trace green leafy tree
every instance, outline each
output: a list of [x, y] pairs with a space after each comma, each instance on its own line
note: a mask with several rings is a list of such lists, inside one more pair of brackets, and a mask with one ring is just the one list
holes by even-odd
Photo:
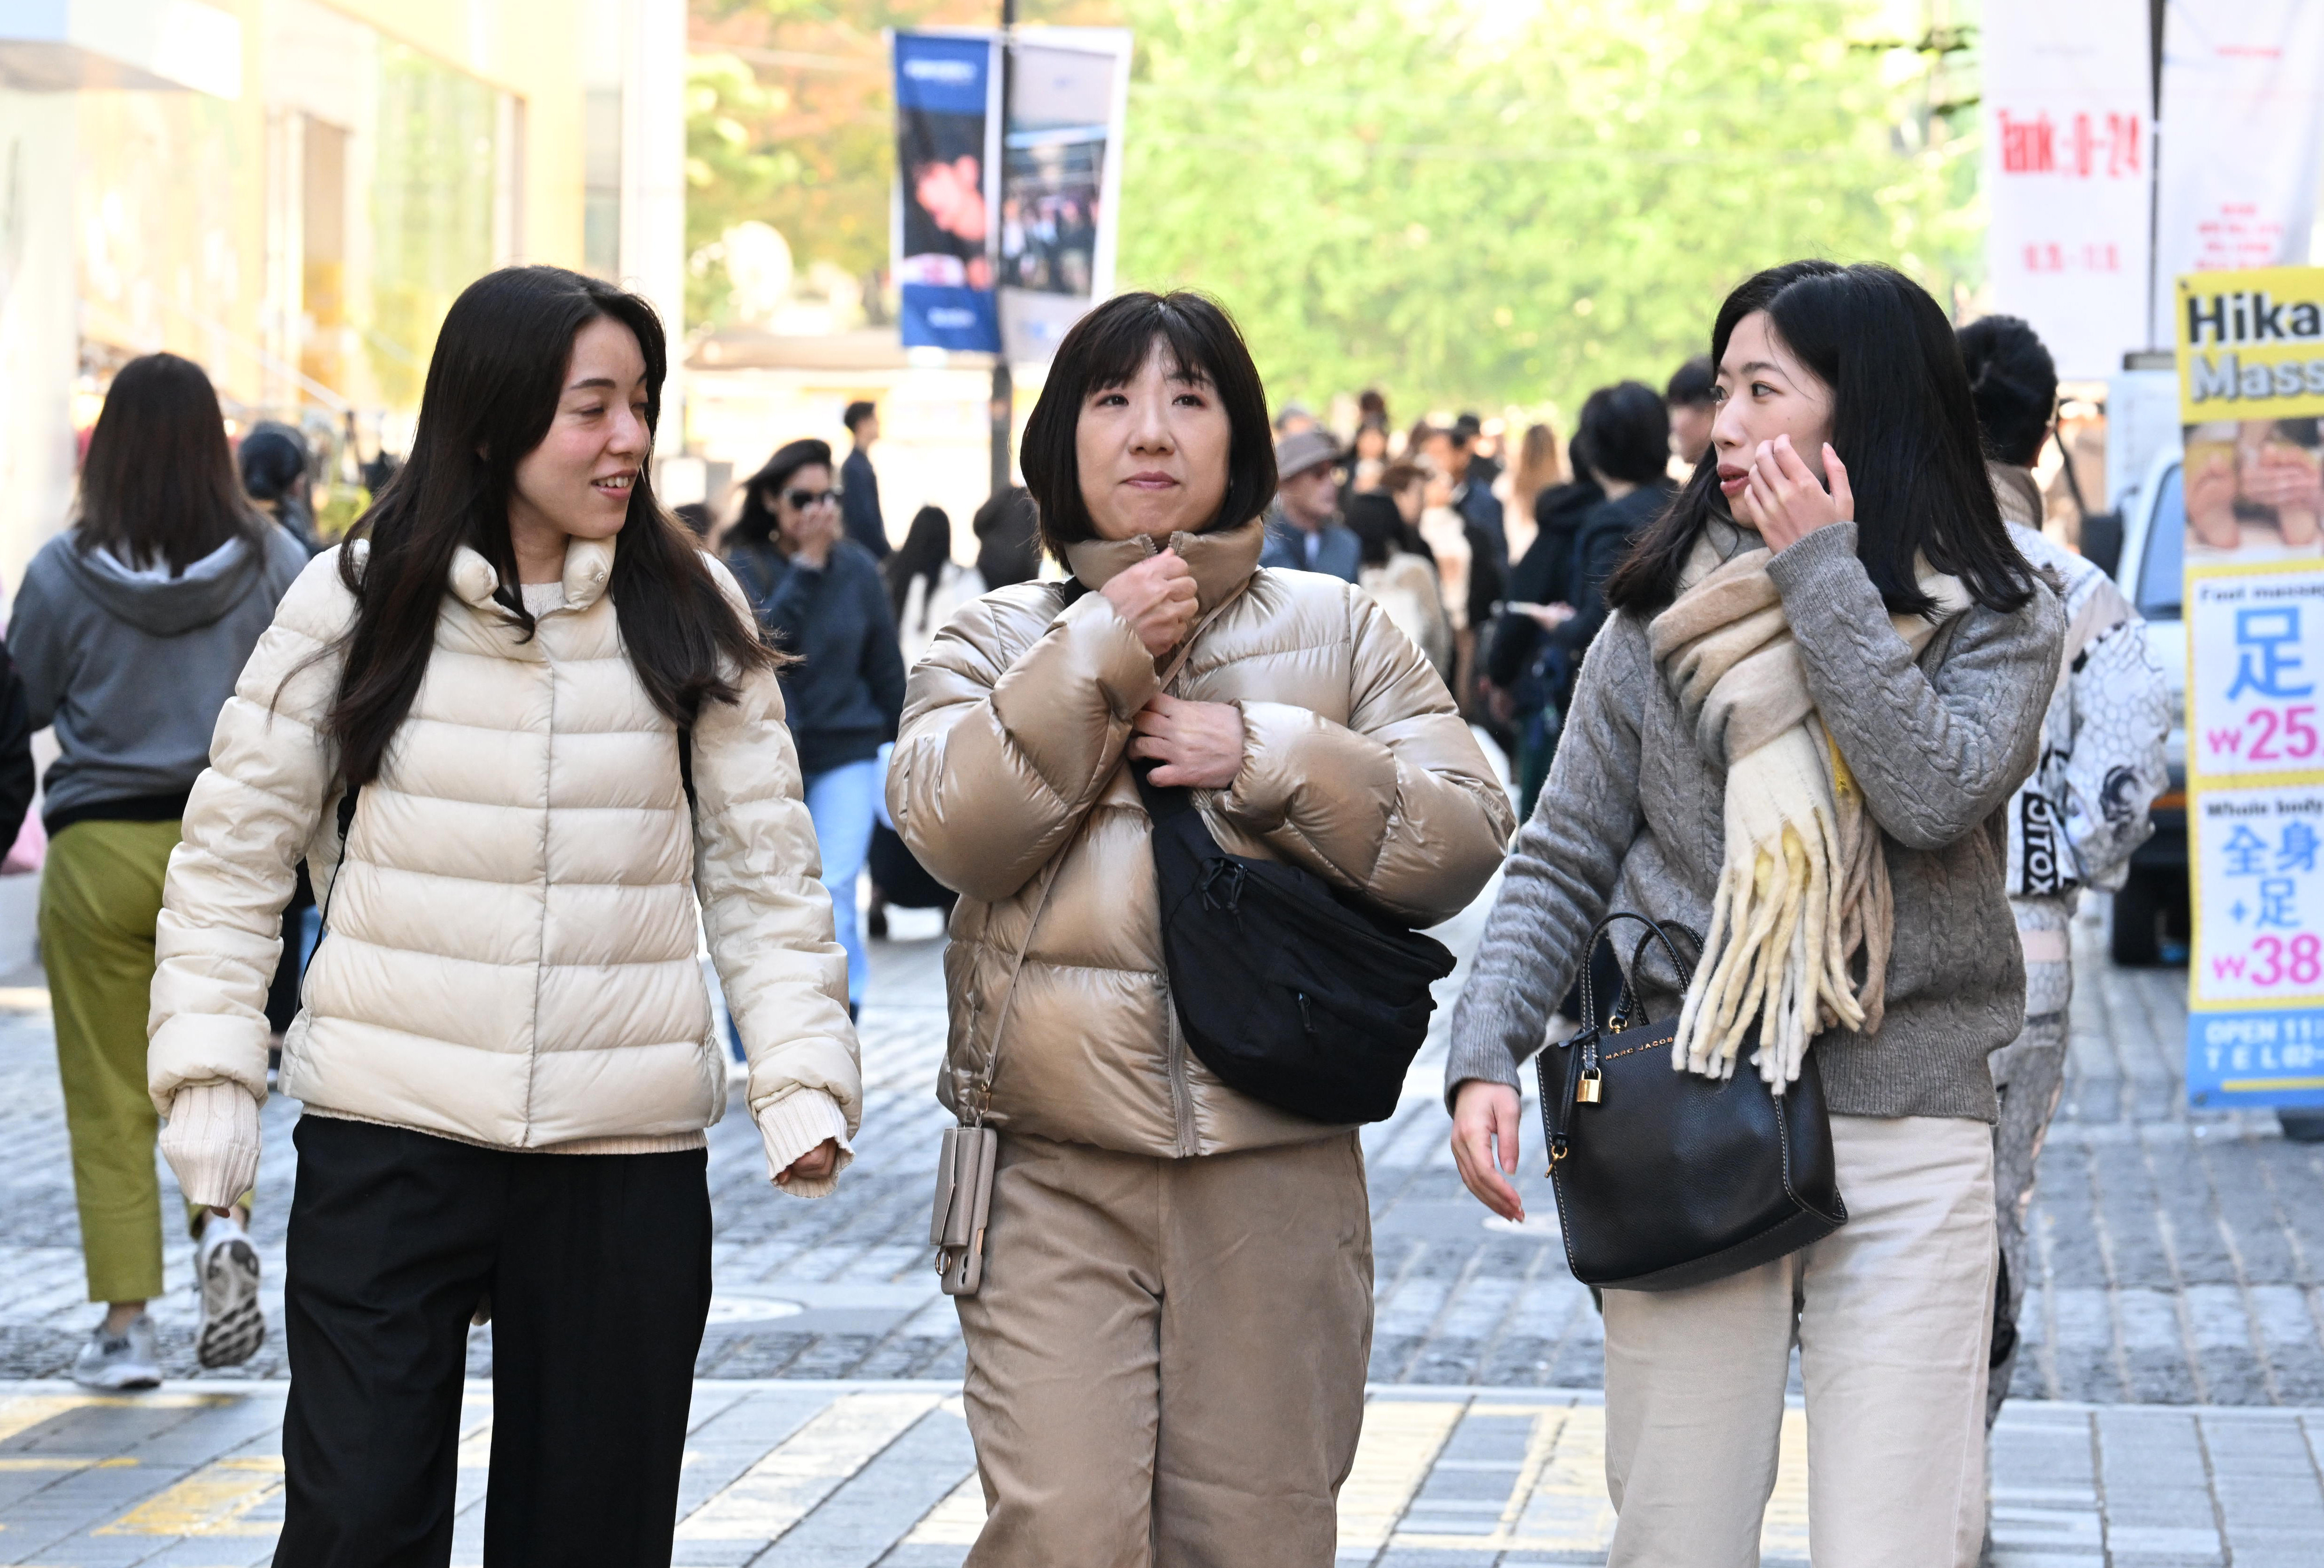
[[1630, 375], [1658, 384], [1678, 360], [1702, 350], [1719, 299], [1751, 270], [1803, 254], [1893, 262], [1946, 298], [1974, 263], [1974, 156], [1927, 105], [1928, 53], [1849, 45], [1868, 8], [1840, 0], [1630, 0], [1546, 8], [1525, 24], [1491, 32], [1478, 6], [1440, 0], [1360, 6], [1312, 0], [1131, 0], [1139, 46], [1122, 205], [1123, 281], [1207, 288], [1236, 309], [1277, 394], [1316, 397], [1374, 383], [1397, 392], [1402, 406], [1549, 400], [1571, 409], [1591, 385]]
[[[1680, 359], [1702, 350], [1719, 299], [1753, 269], [1802, 255], [1893, 262], [1948, 301], [1978, 278], [1982, 222], [1974, 140], [1955, 131], [1952, 80], [1968, 52], [1957, 32], [1899, 40], [1886, 0], [1598, 0], [1522, 9], [1468, 0], [1025, 0], [1024, 20], [1129, 26], [1136, 40], [1120, 209], [1120, 287], [1202, 287], [1236, 311], [1276, 396], [1315, 400], [1371, 383], [1388, 389], [1399, 409], [1577, 402], [1590, 387], [1628, 375], [1658, 383]], [[994, 1], [696, 0], [689, 242], [702, 258], [731, 225], [754, 217], [783, 231], [801, 267], [827, 259], [859, 275], [885, 267], [895, 130], [881, 27], [993, 23]], [[703, 264], [688, 311], [697, 324], [719, 319], [724, 277]]]

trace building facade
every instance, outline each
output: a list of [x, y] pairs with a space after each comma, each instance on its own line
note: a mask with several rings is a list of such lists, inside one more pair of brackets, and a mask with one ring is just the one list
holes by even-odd
[[683, 296], [684, 0], [25, 0], [0, 7], [0, 594], [12, 590], [26, 559], [69, 517], [75, 454], [120, 363], [163, 347], [204, 364], [236, 430], [262, 417], [302, 423], [335, 463], [405, 447], [438, 323], [461, 288], [495, 265], [541, 261], [593, 271], [646, 291], [675, 327]]

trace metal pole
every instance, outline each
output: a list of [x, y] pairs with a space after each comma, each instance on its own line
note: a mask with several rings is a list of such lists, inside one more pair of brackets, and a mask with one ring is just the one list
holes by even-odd
[[[1011, 478], [1011, 444], [1013, 433], [1013, 384], [1004, 331], [993, 367], [989, 410], [991, 431], [991, 493], [996, 498], [1010, 489]], [[1011, 95], [1013, 30], [1018, 19], [1017, 0], [1001, 0], [1001, 97], [1002, 168], [995, 172], [993, 189], [1001, 189], [1001, 176], [1005, 170], [1006, 125]], [[988, 251], [998, 324], [1001, 306], [1001, 258], [999, 249], [1000, 225], [994, 213], [989, 229]]]

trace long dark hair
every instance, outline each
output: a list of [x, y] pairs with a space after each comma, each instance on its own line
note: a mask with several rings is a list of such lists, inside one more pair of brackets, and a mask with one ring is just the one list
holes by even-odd
[[928, 586], [923, 600], [924, 614], [932, 601], [944, 567], [951, 560], [952, 530], [949, 515], [941, 507], [924, 505], [915, 513], [903, 543], [881, 564], [896, 622], [901, 626], [912, 581], [925, 577]]
[[[1969, 386], [1950, 321], [1925, 291], [1889, 267], [1804, 260], [1763, 271], [1735, 289], [1714, 322], [1711, 355], [1719, 364], [1739, 321], [1755, 311], [1766, 311], [1774, 335], [1828, 387], [1833, 399], [1831, 443], [1847, 466], [1858, 520], [1858, 556], [1892, 613], [1930, 613], [1935, 606], [1916, 586], [1915, 558], [1958, 577], [1975, 602], [1997, 612], [2015, 612], [2030, 599], [2034, 574], [2006, 533], [1985, 465]], [[1648, 614], [1672, 602], [1686, 558], [1709, 518], [1725, 513], [1715, 462], [1706, 461], [1607, 580], [1607, 600], [1618, 609]]]
[[[341, 780], [360, 785], [376, 777], [385, 748], [409, 711], [432, 655], [436, 622], [455, 554], [465, 544], [495, 566], [502, 584], [494, 597], [530, 635], [534, 622], [523, 606], [506, 508], [517, 463], [540, 445], [552, 424], [576, 335], [592, 320], [609, 317], [632, 330], [646, 363], [647, 426], [657, 422], [667, 362], [662, 326], [647, 300], [595, 279], [549, 265], [501, 269], [473, 282], [451, 305], [432, 355], [410, 455], [356, 528], [370, 540], [368, 561], [359, 571], [351, 550], [341, 552], [339, 574], [359, 605], [327, 730], [339, 748]], [[636, 474], [608, 585], [626, 654], [654, 706], [678, 725], [689, 724], [703, 700], [736, 700], [735, 677], [774, 665], [773, 656], [726, 601], [693, 538], [654, 501], [649, 462]]]
[[267, 523], [247, 500], [241, 485], [214, 387], [200, 365], [172, 354], [158, 353], [131, 360], [116, 373], [92, 434], [80, 474], [73, 539], [83, 553], [102, 547], [135, 569], [166, 563], [172, 578], [236, 537], [259, 545]]
[[829, 444], [816, 438], [796, 439], [779, 448], [762, 467], [744, 483], [744, 503], [729, 533], [730, 541], [765, 545], [779, 540], [779, 526], [776, 510], [768, 498], [779, 493], [798, 471], [815, 465], [836, 471]]
[[1038, 507], [1041, 540], [1061, 563], [1069, 546], [1096, 537], [1079, 485], [1076, 433], [1084, 402], [1094, 392], [1125, 385], [1140, 371], [1157, 341], [1164, 346], [1175, 369], [1207, 379], [1229, 420], [1228, 484], [1218, 512], [1203, 530], [1237, 527], [1261, 514], [1276, 493], [1277, 478], [1271, 428], [1261, 379], [1240, 332], [1223, 307], [1199, 292], [1175, 291], [1166, 295], [1138, 291], [1116, 296], [1084, 317], [1063, 338], [1025, 429], [1019, 457], [1025, 482]]

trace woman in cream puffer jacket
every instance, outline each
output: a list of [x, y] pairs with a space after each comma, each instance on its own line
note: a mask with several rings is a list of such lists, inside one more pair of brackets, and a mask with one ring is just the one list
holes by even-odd
[[284, 1296], [291, 1385], [282, 1428], [287, 1504], [276, 1562], [300, 1568], [446, 1563], [450, 1549], [467, 1327], [481, 1306], [493, 1316], [495, 1414], [484, 1555], [496, 1563], [667, 1565], [711, 1270], [706, 1130], [726, 1111], [726, 1065], [696, 952], [704, 929], [750, 1062], [749, 1101], [774, 1179], [794, 1195], [830, 1192], [860, 1119], [860, 1075], [839, 948], [775, 671], [735, 582], [652, 502], [647, 468], [665, 354], [651, 307], [607, 283], [548, 267], [491, 273], [456, 300], [438, 337], [410, 460], [364, 521], [367, 538], [316, 559], [291, 586], [222, 714], [170, 869], [158, 935], [148, 1077], [168, 1156], [192, 1203], [223, 1204], [252, 1180], [268, 1060], [263, 1001], [298, 861], [309, 862], [325, 925], [283, 1049], [280, 1086], [302, 1102]]
[[1333, 1560], [1334, 1502], [1359, 1434], [1372, 1313], [1369, 1206], [1356, 1131], [1297, 1118], [1228, 1087], [1191, 1055], [1178, 1029], [1162, 946], [1148, 820], [1128, 763], [1152, 761], [1156, 785], [1192, 787], [1210, 831], [1230, 853], [1291, 861], [1408, 920], [1429, 925], [1463, 909], [1497, 869], [1514, 816], [1508, 798], [1426, 659], [1367, 596], [1339, 578], [1258, 567], [1274, 470], [1262, 386], [1232, 323], [1201, 296], [1130, 294], [1105, 303], [1066, 335], [1026, 434], [1023, 466], [1049, 544], [1073, 578], [992, 592], [955, 615], [913, 673], [888, 788], [897, 830], [937, 878], [961, 892], [946, 956], [952, 1034], [940, 1098], [1001, 1132], [980, 1290], [957, 1300], [967, 1350], [966, 1408], [990, 1513], [969, 1563], [981, 1568], [1194, 1563], [1324, 1566]]

